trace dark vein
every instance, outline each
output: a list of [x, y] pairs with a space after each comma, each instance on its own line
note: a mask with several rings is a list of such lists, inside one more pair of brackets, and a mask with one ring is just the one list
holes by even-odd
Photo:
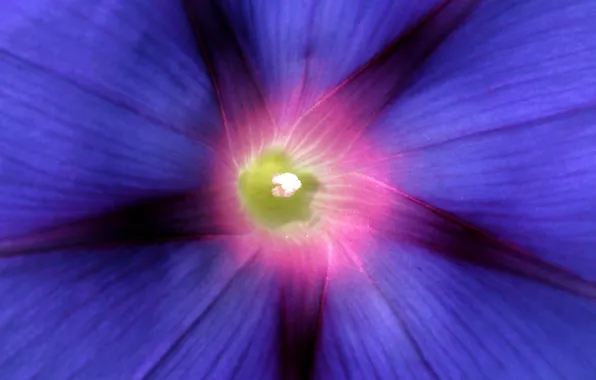
[[316, 359], [321, 336], [323, 313], [327, 290], [327, 266], [323, 272], [305, 268], [297, 268], [283, 274], [279, 305], [280, 327], [280, 358], [281, 380], [302, 380], [314, 378], [317, 364]]
[[[209, 71], [214, 90], [217, 96], [229, 150], [233, 152], [238, 151], [245, 152], [250, 150], [251, 139], [259, 137], [263, 141], [262, 130], [272, 129], [273, 123], [273, 118], [252, 69], [243, 53], [242, 48], [225, 14], [216, 1], [185, 0], [185, 7], [192, 27], [197, 39], [198, 45]], [[244, 134], [250, 138], [233, 139], [232, 134], [242, 129], [248, 131]]]
[[[325, 95], [301, 117], [297, 124], [302, 128], [309, 125], [316, 125], [324, 120], [326, 125], [342, 124], [342, 128], [362, 131], [374, 121], [386, 107], [392, 101], [411, 84], [415, 74], [425, 61], [440, 45], [448, 37], [463, 23], [475, 7], [478, 0], [455, 0], [453, 1], [444, 1], [415, 25], [392, 41], [389, 46], [358, 69], [349, 77]], [[346, 120], [344, 114], [346, 109], [351, 110], [350, 119]], [[337, 130], [328, 127], [328, 131]]]
[[168, 196], [148, 198], [122, 207], [104, 214], [41, 230], [21, 236], [0, 240], [0, 257], [5, 257], [43, 253], [61, 249], [73, 249], [92, 248], [127, 245], [144, 245], [167, 241], [184, 240], [199, 240], [227, 234], [239, 234], [244, 232], [222, 224], [217, 223], [212, 206], [215, 197], [208, 192], [198, 191], [192, 194], [185, 193]]
[[417, 230], [413, 229], [387, 228], [380, 232], [397, 241], [410, 241], [427, 248], [433, 253], [447, 256], [453, 259], [466, 262], [496, 270], [509, 273], [587, 298], [596, 299], [596, 282], [588, 280], [564, 268], [549, 262], [515, 245], [511, 244], [455, 215], [395, 188], [391, 188], [384, 184], [378, 183], [391, 189], [399, 198], [392, 216], [391, 226], [410, 225], [423, 226]]

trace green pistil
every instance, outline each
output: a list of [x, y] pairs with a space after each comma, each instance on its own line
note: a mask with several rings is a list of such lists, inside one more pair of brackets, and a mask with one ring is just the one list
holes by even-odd
[[[296, 170], [290, 157], [281, 151], [273, 150], [264, 153], [244, 171], [239, 176], [239, 193], [245, 208], [253, 219], [264, 227], [271, 229], [279, 228], [293, 222], [306, 222], [312, 218], [311, 204], [313, 197], [319, 186], [316, 177], [309, 173]], [[272, 191], [275, 186], [273, 179], [277, 174], [291, 173], [297, 176], [301, 182], [301, 186], [293, 195], [286, 197], [273, 196]]]

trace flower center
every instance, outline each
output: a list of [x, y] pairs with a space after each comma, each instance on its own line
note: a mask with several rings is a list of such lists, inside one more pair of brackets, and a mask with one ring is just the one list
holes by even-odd
[[272, 195], [276, 197], [289, 197], [295, 194], [295, 193], [302, 185], [300, 179], [295, 175], [291, 173], [285, 173], [276, 175], [272, 178], [272, 182], [275, 186], [272, 190]]
[[319, 187], [319, 183], [315, 176], [310, 173], [298, 170], [289, 156], [280, 150], [270, 150], [263, 153], [240, 173], [238, 184], [240, 198], [245, 210], [253, 221], [268, 229], [277, 229], [292, 223], [308, 223], [314, 217], [311, 205], [314, 197]]

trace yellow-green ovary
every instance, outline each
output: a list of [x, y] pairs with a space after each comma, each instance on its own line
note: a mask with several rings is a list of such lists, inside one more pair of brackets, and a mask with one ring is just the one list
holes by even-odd
[[[314, 175], [296, 169], [290, 157], [281, 151], [277, 150], [272, 150], [264, 153], [244, 170], [239, 176], [239, 191], [243, 206], [253, 220], [266, 228], [273, 229], [282, 227], [293, 222], [308, 222], [312, 217], [311, 204], [315, 193], [319, 187], [319, 183]], [[275, 186], [273, 179], [277, 174], [291, 173], [297, 176], [301, 183], [301, 187], [292, 195], [287, 197], [273, 196], [272, 191]]]

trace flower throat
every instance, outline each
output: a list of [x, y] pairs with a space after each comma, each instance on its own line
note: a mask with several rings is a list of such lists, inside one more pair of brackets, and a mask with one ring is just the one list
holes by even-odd
[[320, 186], [319, 182], [313, 174], [304, 171], [298, 170], [290, 157], [282, 151], [273, 149], [264, 152], [240, 173], [238, 185], [239, 193], [243, 206], [251, 219], [262, 227], [273, 230], [295, 223], [307, 223], [313, 220], [312, 200]]

